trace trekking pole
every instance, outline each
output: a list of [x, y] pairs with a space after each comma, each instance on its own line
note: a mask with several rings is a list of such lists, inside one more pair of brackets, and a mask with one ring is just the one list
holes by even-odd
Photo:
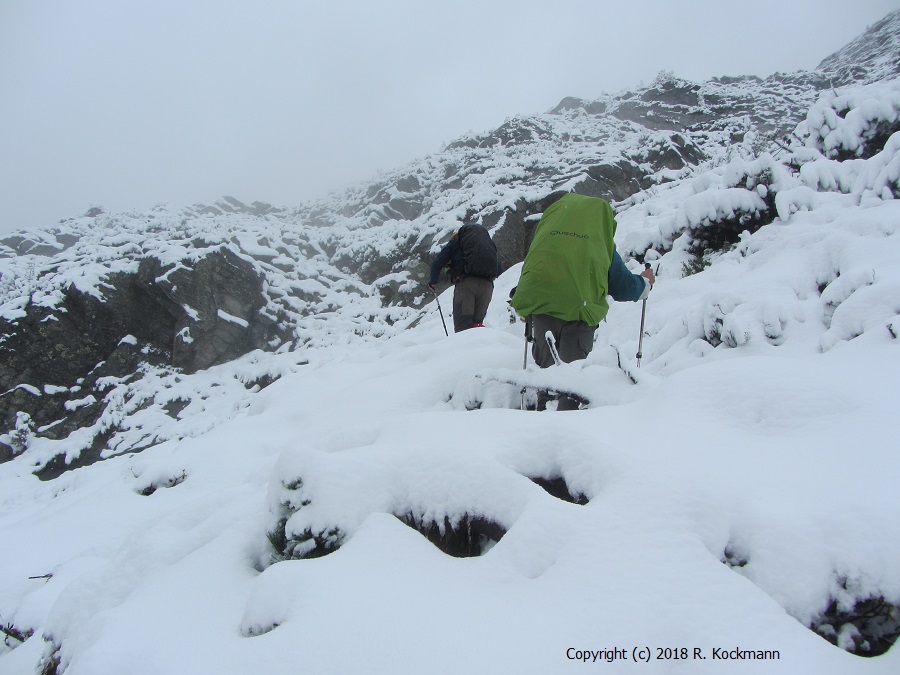
[[[525, 344], [523, 360], [523, 370], [527, 370], [528, 354], [528, 350], [529, 342], [533, 342], [532, 329], [531, 331], [532, 323], [532, 319], [530, 316], [525, 319]], [[521, 410], [526, 410], [526, 391], [527, 387], [523, 386], [521, 389]]]
[[532, 317], [528, 316], [524, 321], [525, 327], [525, 348], [523, 360], [523, 370], [527, 369], [527, 365], [528, 347], [530, 342], [533, 342], [532, 325]]
[[449, 336], [449, 335], [440, 304], [436, 291], [432, 290], [433, 295], [434, 295], [442, 322], [445, 331], [445, 335]]
[[[647, 299], [645, 298], [642, 302], [642, 307], [639, 342], [638, 351], [636, 355], [637, 362], [637, 366], [639, 369], [642, 356], [642, 345], [644, 334], [645, 319]], [[645, 263], [645, 269], [650, 269], [650, 263]]]
[[528, 342], [526, 338], [523, 359], [523, 370], [527, 370], [527, 362], [528, 346]]
[[545, 335], [545, 338], [552, 357], [556, 365], [559, 366], [563, 363], [559, 355], [555, 338], [552, 332], [548, 330]]

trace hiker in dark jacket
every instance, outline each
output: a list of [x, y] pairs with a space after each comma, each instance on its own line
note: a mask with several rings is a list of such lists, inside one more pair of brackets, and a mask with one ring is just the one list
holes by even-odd
[[[554, 365], [553, 348], [564, 363], [586, 358], [592, 350], [595, 330], [608, 311], [607, 295], [618, 301], [637, 301], [646, 298], [655, 279], [652, 270], [646, 269], [639, 275], [630, 272], [615, 249], [613, 238], [617, 226], [611, 206], [602, 199], [568, 193], [552, 205], [542, 215], [523, 265], [521, 276], [510, 303], [519, 315], [530, 322], [533, 339], [532, 353], [536, 363], [543, 368]], [[578, 409], [574, 399], [564, 395], [559, 398], [558, 410]]]
[[478, 224], [468, 224], [462, 226], [438, 254], [432, 263], [428, 287], [433, 293], [440, 277], [441, 270], [447, 267], [450, 280], [454, 287], [453, 310], [453, 320], [455, 333], [475, 327], [482, 327], [493, 293], [493, 280], [500, 272], [496, 248], [485, 228]]

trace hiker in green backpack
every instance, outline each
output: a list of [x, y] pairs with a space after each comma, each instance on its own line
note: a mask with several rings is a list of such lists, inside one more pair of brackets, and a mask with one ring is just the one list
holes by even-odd
[[[640, 275], [630, 272], [617, 252], [613, 240], [617, 224], [611, 207], [606, 200], [568, 193], [546, 209], [539, 222], [524, 262], [520, 279], [510, 301], [511, 306], [531, 325], [532, 353], [536, 363], [544, 369], [560, 361], [566, 363], [586, 358], [592, 349], [595, 331], [608, 312], [607, 294], [617, 301], [638, 301], [646, 298], [655, 279], [652, 269], [645, 269]], [[578, 402], [566, 395], [560, 395], [557, 410], [578, 409]], [[549, 395], [539, 395], [539, 410], [546, 406]]]
[[475, 327], [482, 327], [493, 292], [493, 280], [501, 273], [496, 246], [486, 229], [480, 224], [474, 223], [463, 225], [437, 255], [431, 267], [428, 289], [436, 295], [436, 286], [442, 269], [447, 268], [450, 281], [454, 286], [453, 313], [454, 331], [459, 332]]

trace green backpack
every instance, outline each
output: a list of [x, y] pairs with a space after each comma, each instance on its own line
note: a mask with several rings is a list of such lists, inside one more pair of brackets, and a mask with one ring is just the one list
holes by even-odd
[[546, 314], [568, 321], [580, 320], [591, 326], [598, 325], [608, 313], [608, 271], [613, 258], [616, 223], [611, 206], [605, 200], [570, 193], [565, 195], [546, 210], [542, 216], [525, 259], [520, 279], [511, 301], [512, 307], [523, 317], [535, 314]]

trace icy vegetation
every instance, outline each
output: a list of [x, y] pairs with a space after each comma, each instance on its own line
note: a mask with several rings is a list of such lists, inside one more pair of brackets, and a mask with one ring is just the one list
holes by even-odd
[[[823, 73], [690, 84], [665, 74], [644, 91], [587, 102], [568, 99], [546, 115], [514, 119], [489, 134], [475, 134], [357, 190], [292, 210], [225, 199], [211, 207], [118, 214], [95, 211], [50, 229], [4, 239], [0, 270], [5, 429], [0, 467], [0, 674], [483, 672], [549, 673], [590, 666], [617, 672], [888, 674], [900, 668], [900, 512], [894, 416], [900, 389], [900, 84], [877, 58], [860, 82], [815, 89]], [[554, 193], [615, 194], [618, 248], [633, 270], [650, 261], [659, 279], [648, 300], [641, 368], [635, 365], [642, 305], [614, 303], [588, 360], [543, 371], [523, 364], [523, 330], [504, 302], [517, 280], [529, 230]], [[493, 229], [509, 268], [497, 281], [485, 328], [446, 337], [436, 304], [424, 295], [422, 272], [445, 235], [463, 218], [479, 218]], [[577, 393], [586, 403], [580, 412], [527, 411], [539, 388]], [[44, 345], [66, 355], [71, 367], [37, 372]], [[76, 324], [96, 350], [51, 341]], [[14, 359], [37, 341], [30, 370]], [[246, 294], [219, 287], [244, 279]], [[447, 322], [452, 290], [439, 295]]]

